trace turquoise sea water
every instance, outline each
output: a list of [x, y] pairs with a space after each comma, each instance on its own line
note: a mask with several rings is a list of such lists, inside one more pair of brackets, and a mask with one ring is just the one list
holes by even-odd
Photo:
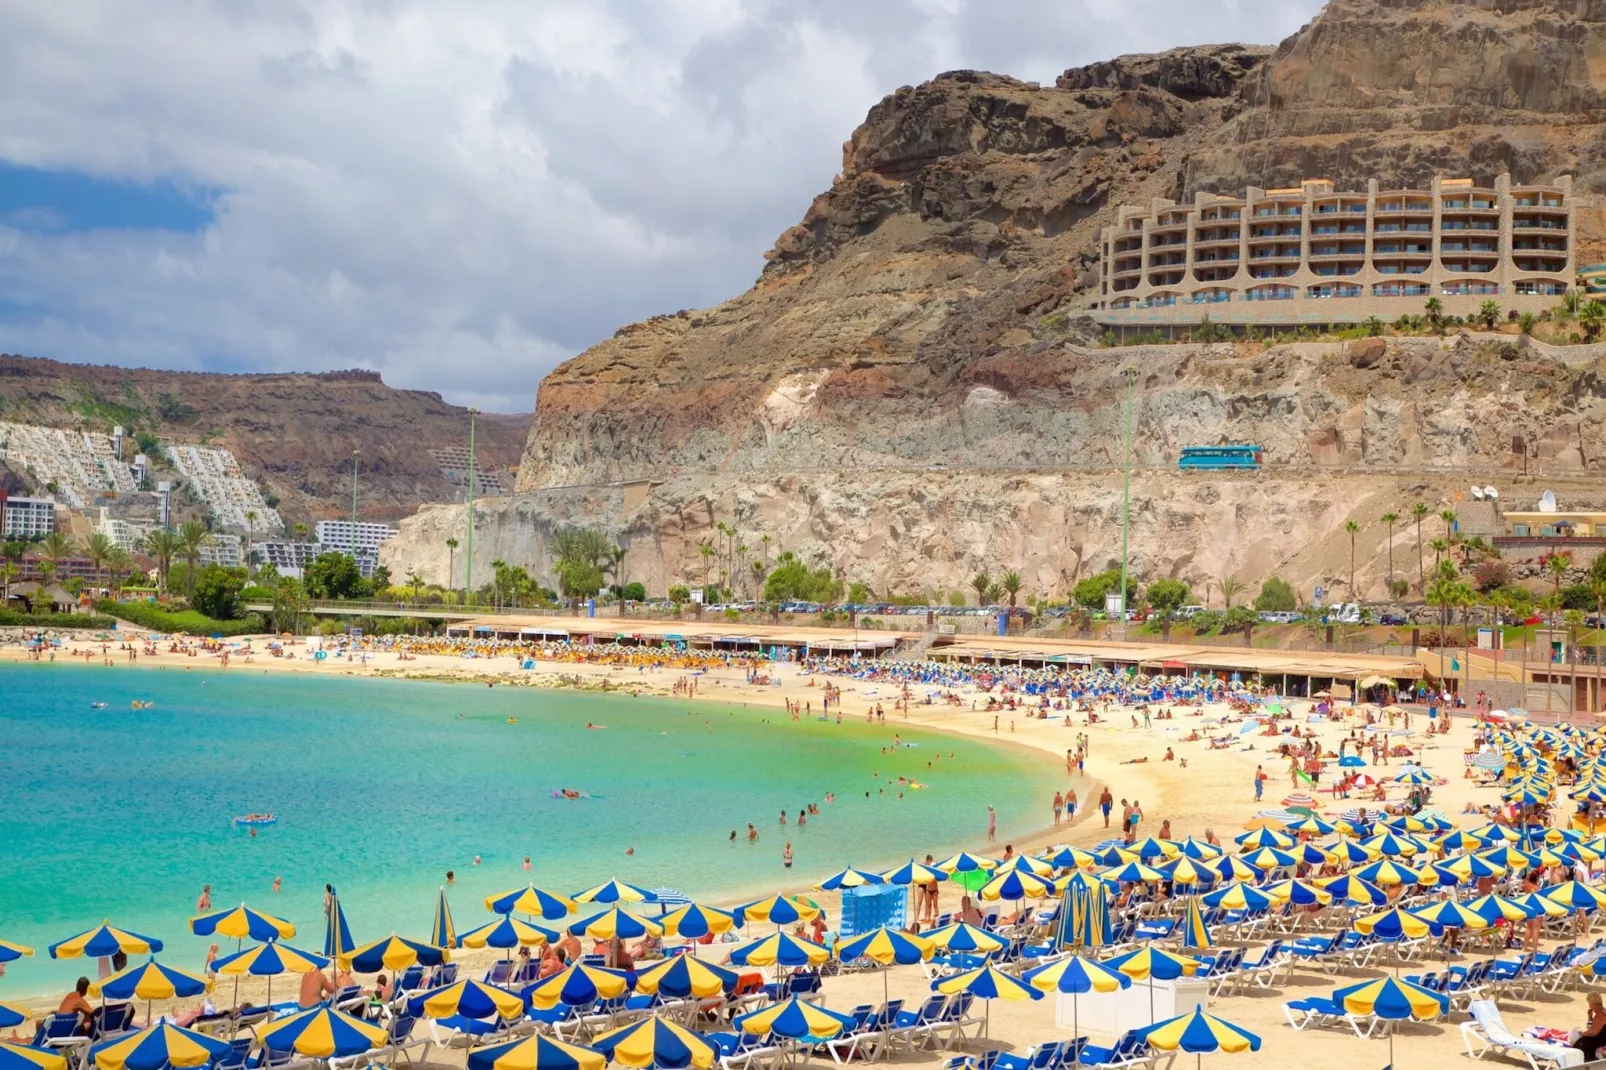
[[[815, 882], [844, 865], [880, 866], [985, 837], [987, 804], [998, 808], [1000, 840], [1042, 825], [1056, 781], [1052, 761], [897, 724], [795, 722], [775, 711], [594, 694], [399, 681], [28, 664], [0, 667], [0, 937], [33, 945], [39, 955], [9, 965], [0, 993], [53, 992], [84, 971], [84, 963], [49, 961], [43, 948], [103, 920], [167, 941], [163, 959], [197, 969], [208, 944], [185, 926], [203, 882], [212, 884], [215, 908], [246, 901], [301, 925], [294, 944], [320, 948], [323, 882], [337, 885], [357, 941], [397, 932], [426, 937], [436, 890], [449, 868], [458, 876], [449, 894], [459, 931], [487, 921], [483, 897], [527, 882], [570, 893], [611, 877], [711, 898]], [[253, 811], [272, 811], [279, 823], [252, 838], [229, 819]], [[797, 811], [813, 801], [822, 808], [803, 830], [795, 827]], [[930, 785], [896, 799], [899, 774]], [[786, 839], [794, 844], [795, 869], [783, 871], [779, 855]], [[590, 793], [582, 802], [551, 797], [562, 786]], [[750, 820], [762, 834], [757, 846], [743, 840]], [[909, 746], [884, 753], [897, 732]], [[154, 701], [152, 709], [130, 710], [134, 699]]]

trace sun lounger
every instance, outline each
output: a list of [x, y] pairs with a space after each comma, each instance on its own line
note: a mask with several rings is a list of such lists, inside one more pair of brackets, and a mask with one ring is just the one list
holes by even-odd
[[746, 1070], [754, 1066], [763, 1066], [780, 1055], [783, 1050], [768, 1034], [762, 1036], [739, 1031], [707, 1034], [706, 1039], [715, 1045], [719, 1053], [718, 1059], [721, 1070]]
[[1567, 1045], [1549, 1043], [1516, 1036], [1506, 1026], [1495, 1003], [1489, 1000], [1473, 1000], [1467, 1008], [1472, 1019], [1460, 1024], [1460, 1030], [1469, 1058], [1480, 1059], [1491, 1053], [1518, 1057], [1526, 1061], [1532, 1070], [1545, 1070], [1549, 1067], [1569, 1067], [1581, 1065], [1585, 1062], [1582, 1051]]
[[231, 1040], [229, 1049], [213, 1063], [213, 1070], [245, 1070], [250, 1053], [255, 1041], [253, 1037], [248, 1036]]
[[1147, 1043], [1134, 1031], [1129, 1031], [1118, 1038], [1114, 1045], [1106, 1048], [1088, 1044], [1083, 1047], [1080, 1056], [1080, 1066], [1099, 1070], [1121, 1070], [1149, 1063], [1151, 1058]]
[[884, 1032], [876, 1026], [877, 1015], [873, 1008], [863, 1007], [855, 1010], [853, 1016], [855, 1023], [835, 1037], [825, 1040], [820, 1044], [838, 1065], [846, 1064], [856, 1057], [873, 1058], [879, 1042], [884, 1040]]

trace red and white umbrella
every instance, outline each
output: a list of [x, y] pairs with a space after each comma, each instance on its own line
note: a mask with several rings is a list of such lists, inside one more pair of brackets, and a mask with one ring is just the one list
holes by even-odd
[[1282, 805], [1289, 808], [1298, 807], [1309, 809], [1315, 808], [1318, 804], [1318, 800], [1308, 793], [1297, 792], [1282, 798]]

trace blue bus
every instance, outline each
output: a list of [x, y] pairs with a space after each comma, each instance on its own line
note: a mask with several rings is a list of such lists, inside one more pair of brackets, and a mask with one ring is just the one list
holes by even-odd
[[1262, 462], [1262, 448], [1254, 445], [1232, 445], [1228, 446], [1196, 446], [1183, 448], [1179, 460], [1179, 470], [1250, 470], [1259, 468]]

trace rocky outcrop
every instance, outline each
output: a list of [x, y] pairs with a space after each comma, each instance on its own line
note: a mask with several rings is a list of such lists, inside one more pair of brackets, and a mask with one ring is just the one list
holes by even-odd
[[[313, 374], [222, 375], [76, 364], [0, 354], [0, 417], [20, 422], [105, 431], [122, 424], [131, 437], [142, 430], [179, 442], [203, 442], [226, 448], [280, 500], [279, 510], [288, 524], [349, 515], [352, 451], [361, 450], [360, 511], [368, 520], [391, 520], [412, 512], [422, 502], [450, 500], [455, 496], [429, 452], [429, 448], [468, 445], [468, 413], [431, 392], [398, 390], [385, 385], [376, 371], [352, 370]], [[505, 471], [518, 458], [529, 417], [482, 414], [477, 423], [477, 448], [481, 465]]]
[[[1489, 181], [1506, 170], [1520, 183], [1571, 172], [1585, 192], [1606, 185], [1606, 5], [1596, 0], [1333, 0], [1320, 16], [1273, 50], [1233, 44], [1126, 57], [1067, 71], [1050, 88], [973, 70], [946, 73], [882, 99], [844, 146], [842, 172], [775, 243], [753, 288], [717, 307], [633, 324], [557, 369], [541, 385], [512, 510], [486, 522], [518, 529], [520, 510], [562, 522], [545, 489], [647, 479], [660, 485], [608, 523], [652, 544], [653, 578], [684, 576], [697, 565], [684, 548], [731, 521], [859, 577], [950, 587], [976, 567], [1021, 567], [1058, 582], [1110, 554], [1109, 497], [1127, 369], [1137, 372], [1137, 429], [1139, 550], [1153, 566], [1197, 578], [1226, 567], [1330, 579], [1343, 521], [1421, 498], [1454, 502], [1457, 486], [1506, 478], [1515, 441], [1537, 444], [1549, 479], [1590, 472], [1604, 449], [1594, 355], [1557, 356], [1515, 339], [1394, 340], [1343, 346], [1101, 348], [1084, 313], [1096, 290], [1096, 236], [1121, 204], [1329, 177], [1342, 188], [1424, 183], [1437, 172]], [[1252, 479], [1186, 480], [1171, 469], [1183, 444], [1259, 442], [1273, 466]], [[1606, 259], [1602, 212], [1582, 203], [1579, 262]]]

